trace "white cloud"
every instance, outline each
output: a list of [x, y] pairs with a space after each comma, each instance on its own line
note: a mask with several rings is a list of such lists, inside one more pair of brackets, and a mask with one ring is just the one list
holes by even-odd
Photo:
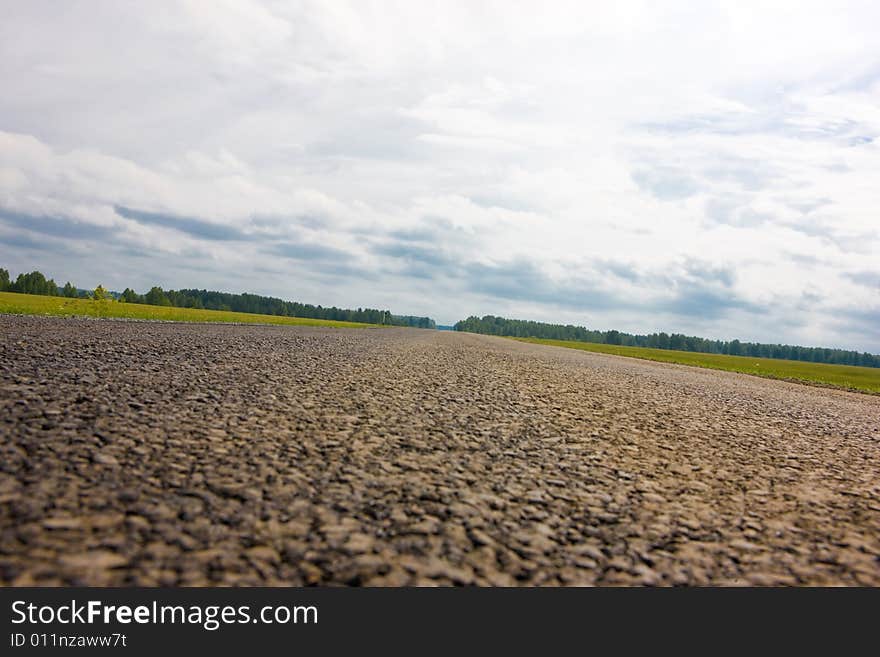
[[689, 331], [713, 337], [816, 343], [880, 350], [877, 334], [859, 321], [880, 307], [876, 289], [862, 283], [878, 273], [880, 145], [880, 45], [874, 33], [880, 12], [872, 2], [675, 3], [361, 2], [242, 2], [171, 2], [141, 7], [108, 2], [81, 7], [44, 2], [20, 3], [0, 25], [0, 237], [0, 259], [11, 268], [38, 267], [85, 284], [195, 286], [260, 292], [325, 304], [386, 306], [451, 322], [468, 313], [492, 313], [637, 331]]

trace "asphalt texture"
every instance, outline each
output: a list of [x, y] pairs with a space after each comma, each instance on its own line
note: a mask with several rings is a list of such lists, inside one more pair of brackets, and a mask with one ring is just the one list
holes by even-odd
[[409, 329], [340, 329], [160, 323], [0, 316], [0, 585], [735, 585], [880, 584], [880, 397], [733, 374], [522, 343], [493, 337]]

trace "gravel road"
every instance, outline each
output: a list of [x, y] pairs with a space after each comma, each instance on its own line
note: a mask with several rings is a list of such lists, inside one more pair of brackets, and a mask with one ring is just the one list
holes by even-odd
[[471, 335], [411, 329], [357, 330], [0, 317], [0, 583], [8, 585], [346, 585], [817, 584], [880, 585], [880, 397]]

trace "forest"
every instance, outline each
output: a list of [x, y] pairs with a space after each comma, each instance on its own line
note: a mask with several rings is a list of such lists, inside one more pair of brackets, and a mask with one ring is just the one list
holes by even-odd
[[454, 324], [455, 330], [501, 336], [537, 338], [663, 349], [715, 354], [721, 354], [870, 367], [880, 367], [880, 356], [867, 353], [838, 349], [744, 342], [735, 339], [730, 341], [714, 340], [675, 333], [669, 334], [663, 332], [644, 335], [635, 335], [614, 330], [600, 331], [572, 325], [564, 325], [512, 319], [488, 315], [481, 318], [473, 316]]
[[129, 288], [120, 293], [106, 290], [101, 286], [90, 292], [78, 288], [68, 281], [61, 289], [53, 279], [48, 279], [39, 271], [19, 274], [15, 281], [11, 280], [8, 270], [0, 268], [0, 291], [5, 291], [29, 294], [78, 298], [114, 299], [118, 302], [251, 313], [295, 317], [333, 320], [432, 329], [437, 328], [432, 318], [393, 314], [389, 311], [368, 308], [348, 309], [309, 304], [252, 294], [241, 294], [193, 289], [167, 290], [155, 286], [142, 295]]

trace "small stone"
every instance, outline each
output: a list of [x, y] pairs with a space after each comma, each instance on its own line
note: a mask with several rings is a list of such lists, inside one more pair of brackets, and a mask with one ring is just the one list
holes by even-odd
[[274, 548], [267, 546], [255, 546], [245, 551], [246, 555], [250, 558], [257, 561], [263, 561], [271, 563], [279, 563], [281, 559], [279, 554]]
[[535, 504], [541, 504], [545, 502], [546, 498], [544, 492], [538, 489], [528, 491], [523, 498], [528, 502]]
[[105, 514], [97, 514], [86, 517], [86, 521], [91, 528], [98, 529], [104, 529], [117, 526], [123, 523], [125, 516], [120, 513], [107, 513]]
[[427, 519], [410, 526], [409, 531], [415, 534], [423, 534], [428, 535], [437, 533], [440, 524], [435, 520]]
[[352, 564], [359, 577], [363, 580], [368, 579], [381, 572], [388, 569], [386, 561], [381, 557], [377, 555], [364, 553], [358, 555], [352, 559]]
[[93, 455], [92, 460], [96, 463], [104, 465], [114, 466], [119, 464], [118, 460], [113, 455], [103, 452], [99, 452]]
[[60, 556], [60, 563], [65, 566], [71, 569], [88, 571], [118, 568], [128, 564], [128, 559], [118, 554], [108, 551], [95, 551], [91, 552]]
[[574, 554], [581, 556], [585, 556], [597, 561], [604, 560], [605, 556], [603, 552], [593, 545], [587, 544], [583, 544], [572, 547], [571, 550]]
[[117, 497], [121, 502], [125, 503], [129, 503], [137, 501], [139, 499], [140, 495], [138, 491], [133, 489], [123, 489], [117, 493]]
[[42, 524], [45, 528], [54, 530], [73, 529], [81, 527], [83, 521], [79, 518], [65, 517], [55, 517], [53, 518], [47, 518], [43, 520]]
[[131, 515], [126, 517], [125, 521], [127, 526], [133, 529], [140, 530], [146, 530], [151, 527], [151, 523], [147, 519], [142, 516], [136, 515]]
[[315, 585], [322, 581], [323, 575], [323, 571], [315, 565], [306, 561], [304, 561], [299, 564], [299, 568], [304, 578], [305, 582], [309, 585]]
[[428, 577], [433, 578], [446, 578], [457, 584], [463, 585], [467, 585], [472, 583], [474, 579], [473, 571], [468, 566], [458, 567], [443, 560], [434, 558], [424, 565], [423, 573]]
[[360, 533], [356, 533], [351, 535], [343, 546], [345, 550], [353, 554], [369, 552], [372, 550], [374, 543], [374, 539], [368, 535]]
[[192, 553], [193, 558], [202, 563], [208, 563], [223, 556], [223, 551], [215, 548], [199, 550]]
[[758, 552], [763, 551], [762, 547], [753, 543], [743, 540], [736, 540], [729, 542], [729, 546], [738, 550], [749, 552]]
[[475, 528], [471, 528], [468, 533], [473, 543], [478, 546], [486, 545], [491, 546], [495, 544], [495, 541], [482, 530]]

